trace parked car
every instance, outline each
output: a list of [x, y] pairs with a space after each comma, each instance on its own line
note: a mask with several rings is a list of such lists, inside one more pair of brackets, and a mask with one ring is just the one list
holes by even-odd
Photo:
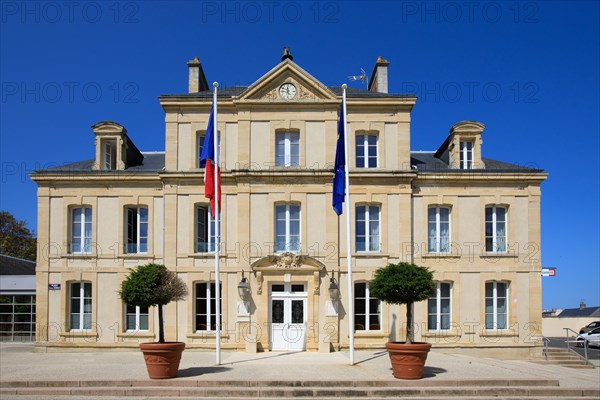
[[589, 332], [596, 328], [600, 327], [600, 321], [594, 321], [592, 322], [586, 326], [582, 327], [579, 332], [580, 334], [583, 333]]
[[584, 343], [584, 339], [590, 341], [588, 345], [593, 346], [600, 347], [600, 327], [598, 327], [589, 332], [579, 334], [576, 338], [577, 344], [578, 347], [582, 347]]

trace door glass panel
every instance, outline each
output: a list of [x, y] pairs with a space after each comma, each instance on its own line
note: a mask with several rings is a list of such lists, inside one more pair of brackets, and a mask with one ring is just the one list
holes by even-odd
[[303, 306], [304, 301], [302, 300], [292, 300], [292, 320], [291, 322], [295, 324], [299, 324], [304, 323], [304, 304]]
[[291, 292], [293, 293], [304, 292], [304, 285], [302, 284], [292, 284], [291, 287]]
[[272, 300], [272, 317], [271, 319], [272, 323], [284, 323], [284, 300]]
[[272, 292], [284, 292], [284, 284], [273, 284], [272, 287]]

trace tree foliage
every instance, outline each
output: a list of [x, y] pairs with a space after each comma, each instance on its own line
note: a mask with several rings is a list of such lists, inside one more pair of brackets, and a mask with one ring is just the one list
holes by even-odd
[[28, 229], [26, 221], [19, 221], [10, 213], [6, 211], [0, 211], [0, 253], [6, 255], [29, 260], [36, 261], [36, 250], [37, 242], [34, 233]]
[[126, 304], [144, 307], [159, 305], [165, 305], [173, 301], [183, 300], [187, 295], [187, 288], [185, 284], [181, 279], [177, 277], [176, 273], [167, 269], [164, 265], [152, 263], [135, 267], [123, 282], [119, 294], [121, 298]]
[[432, 272], [426, 267], [418, 266], [414, 264], [406, 263], [401, 263], [397, 264], [390, 264], [377, 270], [374, 278], [369, 284], [369, 290], [371, 295], [385, 302], [392, 304], [408, 304], [425, 300], [429, 298], [435, 288]]
[[372, 296], [390, 304], [407, 304], [407, 332], [406, 343], [412, 343], [413, 339], [413, 324], [412, 307], [413, 303], [428, 299], [433, 293], [435, 289], [435, 283], [433, 280], [433, 273], [426, 267], [420, 266], [410, 263], [401, 263], [397, 264], [389, 264], [385, 267], [379, 268], [375, 273], [375, 277], [369, 284], [369, 291]]
[[150, 264], [142, 265], [132, 269], [130, 273], [122, 283], [119, 295], [122, 301], [129, 305], [144, 307], [158, 306], [159, 326], [159, 343], [164, 343], [164, 335], [163, 306], [171, 302], [185, 299], [188, 293], [185, 283], [178, 277], [176, 273], [167, 269], [164, 265], [151, 263]]

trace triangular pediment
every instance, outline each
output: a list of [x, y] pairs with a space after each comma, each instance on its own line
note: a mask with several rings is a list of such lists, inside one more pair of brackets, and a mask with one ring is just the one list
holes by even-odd
[[[287, 58], [260, 78], [245, 90], [239, 97], [239, 101], [260, 102], [279, 102], [283, 103], [298, 102], [314, 102], [339, 101], [338, 96], [315, 78], [292, 61]], [[291, 97], [286, 98], [281, 95], [281, 87], [285, 84], [291, 84], [295, 90], [295, 94]]]

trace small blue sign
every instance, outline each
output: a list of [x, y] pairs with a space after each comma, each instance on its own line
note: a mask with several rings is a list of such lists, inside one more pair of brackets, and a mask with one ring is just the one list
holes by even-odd
[[60, 290], [61, 288], [61, 284], [48, 284], [48, 289], [51, 290]]

